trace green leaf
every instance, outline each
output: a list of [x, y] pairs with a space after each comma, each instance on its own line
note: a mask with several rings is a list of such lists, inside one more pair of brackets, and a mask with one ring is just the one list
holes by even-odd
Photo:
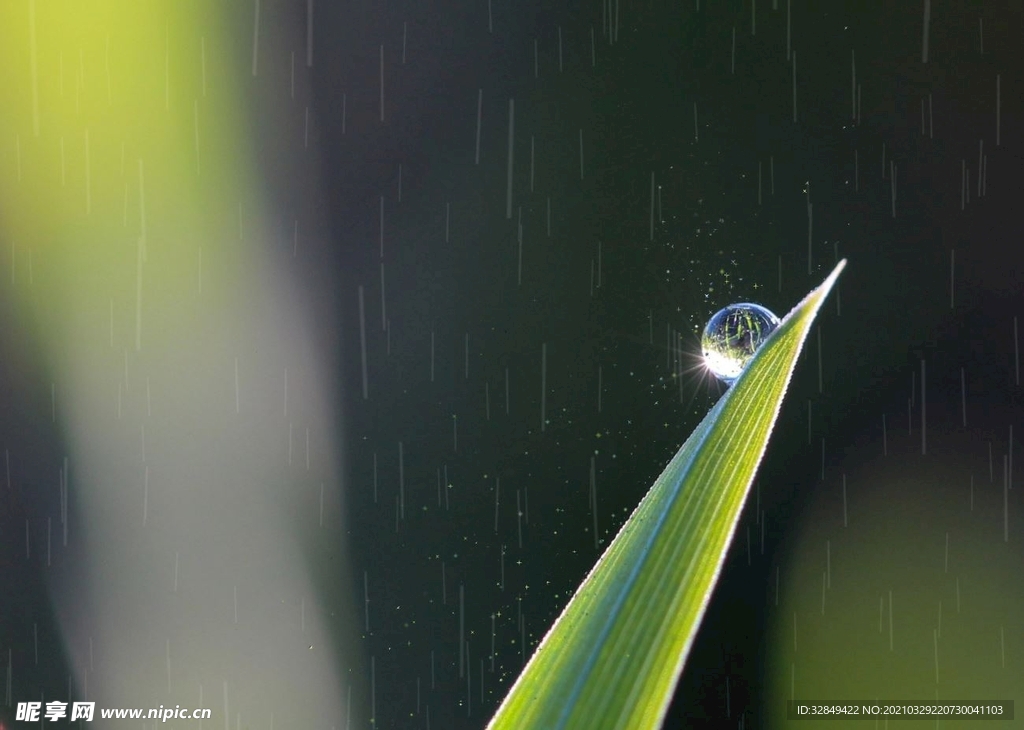
[[668, 464], [547, 633], [488, 726], [492, 730], [633, 729], [660, 727], [723, 563], [757, 467], [761, 461], [799, 355], [815, 317], [846, 263], [844, 258], [824, 281], [786, 316]]

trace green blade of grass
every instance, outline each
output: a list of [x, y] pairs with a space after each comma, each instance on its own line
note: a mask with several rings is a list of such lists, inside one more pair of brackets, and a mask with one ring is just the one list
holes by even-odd
[[714, 406], [668, 464], [547, 633], [488, 726], [491, 730], [636, 729], [660, 726], [734, 534], [751, 482], [761, 461], [799, 355], [815, 317], [845, 265], [845, 259], [783, 319], [719, 402]]

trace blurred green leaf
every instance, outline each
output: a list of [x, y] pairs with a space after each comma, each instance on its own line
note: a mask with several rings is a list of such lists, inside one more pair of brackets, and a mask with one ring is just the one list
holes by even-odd
[[789, 313], [675, 455], [591, 571], [540, 644], [487, 728], [495, 730], [632, 729], [660, 727], [734, 534], [751, 482], [761, 461], [799, 355], [817, 313], [845, 265], [841, 260], [826, 280]]

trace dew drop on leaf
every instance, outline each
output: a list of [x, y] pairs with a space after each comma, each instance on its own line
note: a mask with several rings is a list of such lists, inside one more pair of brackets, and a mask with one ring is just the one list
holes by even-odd
[[733, 383], [760, 346], [780, 323], [779, 318], [764, 306], [751, 303], [737, 303], [725, 307], [712, 316], [705, 327], [702, 338], [702, 356], [705, 364], [712, 374], [728, 385]]

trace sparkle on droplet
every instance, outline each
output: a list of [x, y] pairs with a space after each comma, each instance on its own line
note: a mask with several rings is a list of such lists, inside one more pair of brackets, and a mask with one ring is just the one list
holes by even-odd
[[724, 308], [711, 317], [704, 330], [702, 338], [702, 354], [705, 366], [718, 378], [731, 386], [760, 346], [778, 325], [780, 321], [778, 317], [765, 307], [751, 303], [737, 303]]

